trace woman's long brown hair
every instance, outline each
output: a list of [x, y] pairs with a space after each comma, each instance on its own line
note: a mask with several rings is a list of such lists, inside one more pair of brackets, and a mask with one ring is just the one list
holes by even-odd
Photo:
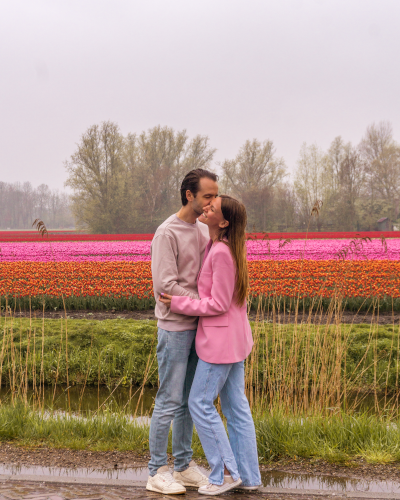
[[228, 239], [228, 244], [236, 265], [236, 283], [235, 288], [237, 300], [237, 305], [242, 306], [245, 302], [249, 285], [248, 271], [246, 249], [245, 243], [246, 239], [245, 231], [247, 223], [247, 216], [245, 206], [237, 200], [227, 195], [220, 195], [221, 201], [221, 209], [224, 219], [229, 222], [228, 226], [222, 229], [218, 235], [217, 241], [224, 242], [224, 238]]

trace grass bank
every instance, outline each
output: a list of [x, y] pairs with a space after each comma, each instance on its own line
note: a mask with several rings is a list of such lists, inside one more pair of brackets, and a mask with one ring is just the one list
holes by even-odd
[[[50, 319], [8, 318], [0, 317], [0, 381], [2, 385], [18, 387], [25, 383], [31, 385], [60, 383], [93, 385], [104, 384], [111, 386], [118, 383], [125, 386], [142, 384], [145, 376], [147, 385], [158, 385], [157, 362], [155, 358], [157, 328], [155, 321], [143, 320], [115, 319], [102, 321], [79, 319], [58, 320]], [[322, 393], [324, 383], [336, 384], [338, 392], [358, 390], [364, 392], [397, 392], [399, 387], [400, 334], [398, 325], [350, 325], [346, 324], [314, 325], [310, 323], [298, 324], [280, 324], [276, 321], [272, 323], [252, 323], [255, 345], [247, 364], [246, 381], [259, 397], [264, 390], [268, 392], [268, 398], [299, 390]]]
[[265, 462], [285, 458], [318, 458], [337, 463], [343, 463], [360, 458], [370, 463], [387, 463], [400, 461], [400, 419], [391, 420], [374, 415], [343, 413], [338, 412], [329, 416], [317, 415], [310, 417], [298, 415], [288, 415], [283, 412], [278, 411], [271, 414], [265, 414], [255, 418], [259, 455]]
[[[400, 421], [391, 421], [377, 416], [334, 414], [328, 419], [322, 416], [315, 416], [311, 418], [289, 415], [277, 411], [272, 414], [263, 414], [255, 415], [255, 421], [260, 461], [265, 463], [286, 458], [293, 459], [298, 457], [323, 459], [335, 463], [345, 463], [360, 458], [370, 463], [387, 463], [400, 461]], [[14, 406], [4, 405], [0, 407], [0, 440], [26, 446], [45, 446], [49, 447], [106, 451], [107, 450], [133, 450], [139, 453], [148, 450], [148, 426], [136, 424], [123, 414], [106, 412], [86, 418], [82, 418], [54, 415], [32, 411], [22, 403]], [[195, 457], [205, 457], [198, 436], [194, 433], [193, 448]], [[171, 452], [171, 436], [168, 450]]]
[[[157, 340], [156, 335], [157, 330], [155, 321], [122, 320], [118, 319], [101, 321], [66, 319], [57, 320], [49, 319], [1, 318], [0, 323], [2, 338], [0, 345], [0, 369], [1, 383], [20, 385], [25, 378], [29, 384], [44, 382], [46, 384], [62, 383], [95, 385], [100, 384], [112, 385], [119, 382], [124, 386], [142, 384], [149, 357], [154, 357]], [[156, 360], [147, 379], [147, 384], [152, 385], [158, 384]]]

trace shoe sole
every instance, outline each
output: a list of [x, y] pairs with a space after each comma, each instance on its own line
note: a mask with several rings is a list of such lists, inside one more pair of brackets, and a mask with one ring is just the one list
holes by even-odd
[[186, 493], [186, 489], [183, 490], [178, 492], [170, 492], [164, 491], [154, 487], [151, 485], [147, 484], [146, 487], [147, 490], [163, 494], [170, 495], [175, 495], [184, 494]]
[[237, 488], [238, 490], [253, 491], [257, 490], [261, 487], [259, 486], [238, 486]]
[[211, 492], [198, 490], [198, 493], [205, 495], [211, 496], [215, 496], [219, 495], [236, 488], [242, 483], [242, 479], [238, 479], [238, 480], [232, 483], [223, 483], [225, 484], [221, 486], [219, 490], [215, 492]]

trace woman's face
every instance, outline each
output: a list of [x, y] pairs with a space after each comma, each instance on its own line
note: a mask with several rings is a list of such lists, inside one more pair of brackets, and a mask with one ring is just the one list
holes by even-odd
[[220, 228], [226, 227], [228, 224], [224, 218], [221, 209], [221, 198], [217, 197], [209, 205], [204, 208], [203, 214], [199, 217], [199, 221], [205, 223], [211, 228], [216, 230]]

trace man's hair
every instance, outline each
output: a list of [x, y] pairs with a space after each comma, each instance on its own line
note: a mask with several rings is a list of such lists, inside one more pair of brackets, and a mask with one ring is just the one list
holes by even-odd
[[187, 205], [188, 201], [186, 195], [186, 191], [189, 189], [195, 198], [200, 188], [200, 179], [204, 178], [208, 178], [216, 182], [218, 181], [218, 175], [204, 169], [198, 168], [187, 173], [182, 182], [181, 187], [181, 198], [183, 206]]

